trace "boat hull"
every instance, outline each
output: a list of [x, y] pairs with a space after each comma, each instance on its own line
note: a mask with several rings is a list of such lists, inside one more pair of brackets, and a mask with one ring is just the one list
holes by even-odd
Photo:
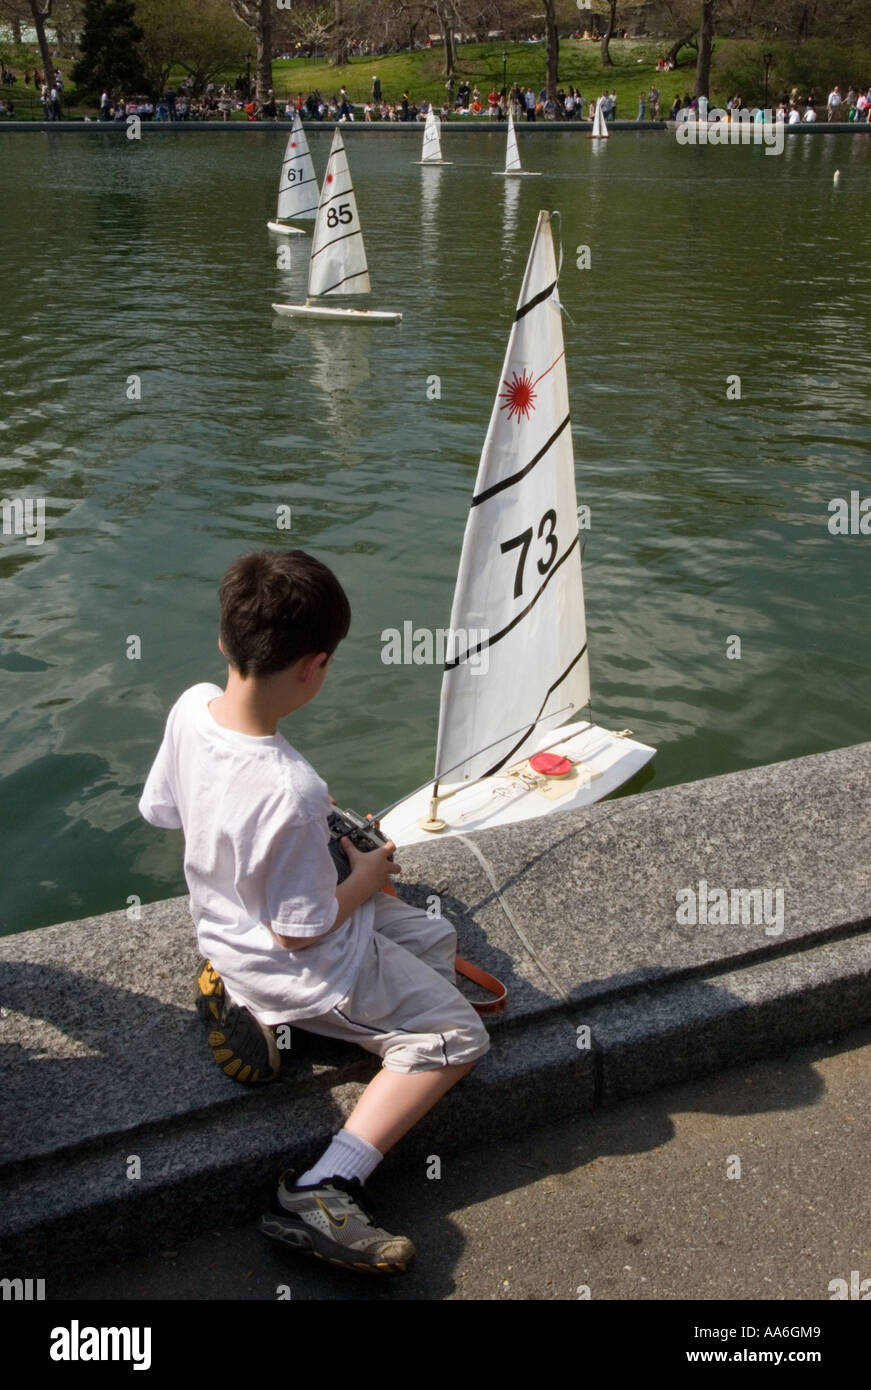
[[304, 230], [290, 225], [268, 220], [267, 225], [268, 229], [276, 233], [284, 235], [307, 235], [308, 233]]
[[534, 171], [521, 169], [519, 170], [501, 170], [491, 171], [494, 176], [507, 177], [532, 177], [541, 176], [540, 171]]
[[415, 161], [415, 164], [421, 167], [442, 167], [450, 165], [454, 162], [441, 159], [436, 160], [425, 160]]
[[284, 316], [323, 320], [337, 320], [349, 323], [376, 324], [391, 324], [399, 322], [402, 318], [401, 312], [370, 310], [312, 305], [290, 305], [273, 303], [272, 307], [277, 314]]
[[[381, 831], [399, 846], [445, 839], [449, 835], [462, 834], [509, 825], [551, 813], [577, 809], [597, 802], [620, 787], [651, 760], [656, 751], [649, 746], [582, 721], [543, 733], [535, 747], [566, 757], [577, 765], [568, 778], [541, 778], [533, 785], [507, 772], [465, 786], [439, 803], [438, 815], [447, 825], [439, 832], [424, 831], [418, 822], [428, 816], [432, 786], [411, 794], [381, 819]], [[453, 787], [446, 785], [439, 790], [450, 791]]]

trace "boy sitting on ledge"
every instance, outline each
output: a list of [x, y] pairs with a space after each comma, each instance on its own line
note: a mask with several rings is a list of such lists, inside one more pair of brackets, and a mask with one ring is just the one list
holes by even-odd
[[221, 585], [220, 649], [229, 664], [226, 689], [201, 683], [184, 692], [170, 711], [163, 740], [140, 801], [140, 813], [153, 825], [184, 830], [186, 879], [200, 949], [209, 961], [199, 981], [208, 1018], [219, 1025], [215, 1055], [240, 1081], [272, 1080], [280, 1063], [272, 1028], [281, 1023], [356, 1043], [381, 1057], [384, 1064], [318, 1162], [303, 1175], [281, 1174], [273, 1211], [261, 1219], [261, 1232], [281, 1244], [349, 1267], [386, 1272], [404, 1271], [415, 1250], [410, 1240], [374, 1226], [362, 1186], [385, 1154], [489, 1049], [487, 1030], [455, 984], [456, 935], [451, 925], [380, 891], [401, 868], [392, 859], [394, 844], [365, 853], [343, 838], [351, 872], [340, 884], [328, 846], [329, 797], [325, 783], [277, 730], [278, 721], [307, 704], [322, 688], [333, 653], [351, 625], [349, 601], [335, 576], [322, 563], [300, 550], [267, 550], [242, 557], [231, 566]]

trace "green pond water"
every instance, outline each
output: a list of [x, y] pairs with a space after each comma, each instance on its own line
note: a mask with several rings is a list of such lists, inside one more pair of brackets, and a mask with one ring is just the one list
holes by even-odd
[[[658, 747], [652, 767], [627, 789], [637, 792], [862, 741], [869, 737], [868, 571], [871, 536], [830, 534], [830, 499], [870, 496], [871, 251], [866, 233], [871, 140], [844, 136], [792, 137], [778, 158], [758, 147], [680, 148], [668, 133], [618, 133], [602, 148], [575, 131], [520, 139], [523, 160], [543, 177], [512, 182], [490, 176], [504, 162], [503, 134], [450, 134], [441, 171], [419, 169], [419, 134], [347, 137], [373, 283], [370, 306], [403, 311], [402, 326], [372, 330], [278, 320], [270, 303], [304, 296], [309, 238], [293, 239], [291, 269], [278, 269], [271, 217], [284, 137], [265, 130], [229, 135], [1, 135], [3, 292], [0, 319], [0, 498], [46, 498], [45, 542], [0, 534], [0, 930], [7, 933], [183, 892], [180, 837], [147, 827], [136, 804], [170, 705], [187, 685], [224, 675], [216, 645], [217, 583], [230, 560], [250, 547], [292, 542], [333, 565], [351, 596], [354, 622], [320, 697], [282, 727], [346, 805], [375, 811], [432, 772], [440, 673], [437, 667], [383, 665], [382, 629], [447, 625], [466, 512], [539, 207], [560, 210], [564, 256], [561, 281], [579, 501], [592, 509], [584, 560], [595, 718]], [[331, 133], [311, 137], [320, 175]], [[276, 531], [276, 507], [292, 507], [292, 531]], [[726, 659], [728, 637], [741, 637], [741, 660]], [[130, 375], [141, 377], [141, 401], [127, 400]], [[580, 244], [591, 247], [591, 269], [575, 266]], [[726, 398], [730, 376], [740, 376], [741, 400]], [[127, 659], [129, 636], [141, 638], [141, 659]], [[440, 377], [441, 399], [427, 399], [430, 377]]]

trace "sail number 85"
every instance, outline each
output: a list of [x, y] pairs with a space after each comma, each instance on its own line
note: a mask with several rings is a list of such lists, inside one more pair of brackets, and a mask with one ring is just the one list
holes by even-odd
[[338, 208], [328, 208], [326, 220], [328, 227], [334, 227], [341, 223], [348, 224], [352, 222], [353, 218], [353, 214], [349, 204], [340, 204]]
[[[550, 569], [556, 556], [558, 547], [555, 530], [557, 521], [556, 512], [550, 508], [542, 517], [537, 530], [537, 537], [544, 541], [547, 551], [546, 555], [537, 559], [537, 568], [540, 575], [545, 575]], [[514, 598], [522, 597], [523, 590], [524, 567], [533, 537], [533, 529], [531, 526], [517, 536], [500, 544], [500, 549], [503, 554], [518, 548], [520, 552], [518, 557], [514, 588]]]

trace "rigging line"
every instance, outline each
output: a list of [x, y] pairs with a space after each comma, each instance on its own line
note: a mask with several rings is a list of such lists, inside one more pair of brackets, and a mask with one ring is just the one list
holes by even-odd
[[472, 656], [477, 654], [486, 647], [491, 649], [500, 640], [511, 632], [517, 624], [526, 617], [539, 600], [553, 577], [579, 543], [579, 533], [576, 532], [572, 542], [560, 558], [552, 567], [542, 585], [526, 607], [511, 620], [507, 625], [494, 635], [470, 648], [463, 655], [445, 663], [444, 670], [450, 671]]
[[491, 885], [500, 906], [519, 940], [555, 993], [566, 1003], [570, 1002], [570, 997], [552, 974], [539, 956], [524, 930], [520, 925], [508, 903], [504, 899], [488, 862], [473, 841], [461, 833], [456, 833], [455, 838], [460, 840], [478, 861]]
[[471, 508], [479, 505], [493, 496], [524, 478], [545, 455], [562, 432], [571, 422], [568, 414], [539, 451], [527, 465], [516, 473], [494, 484], [472, 499]]
[[[448, 776], [466, 762], [469, 756], [476, 757], [501, 743], [507, 738], [514, 737], [525, 727], [525, 724], [516, 729], [500, 736], [491, 743], [477, 750], [471, 755], [465, 754], [461, 760], [438, 775], [441, 779]], [[379, 819], [400, 804], [415, 795], [433, 782], [433, 778], [428, 778], [425, 782], [414, 789], [411, 793], [407, 793], [378, 812], [374, 818]], [[559, 714], [567, 713], [575, 708], [570, 703], [546, 716], [549, 720]]]
[[[559, 233], [558, 240], [559, 258], [557, 272], [557, 282], [558, 284], [561, 273], [563, 262], [562, 229], [562, 215], [559, 210], [555, 210], [550, 213], [551, 219], [555, 218], [559, 218]], [[563, 304], [557, 291], [555, 295], [555, 301], [558, 307], [573, 327], [576, 326], [573, 320]]]
[[532, 387], [536, 386], [557, 364], [565, 355], [565, 347], [563, 350], [547, 369], [538, 376], [532, 383]]
[[548, 700], [553, 693], [567, 678], [588, 649], [586, 640], [582, 647], [563, 672], [552, 684], [547, 691], [541, 705], [536, 719], [514, 746], [506, 755], [482, 776], [486, 777], [493, 776], [508, 762], [531, 734], [536, 726], [544, 717], [543, 712]]

